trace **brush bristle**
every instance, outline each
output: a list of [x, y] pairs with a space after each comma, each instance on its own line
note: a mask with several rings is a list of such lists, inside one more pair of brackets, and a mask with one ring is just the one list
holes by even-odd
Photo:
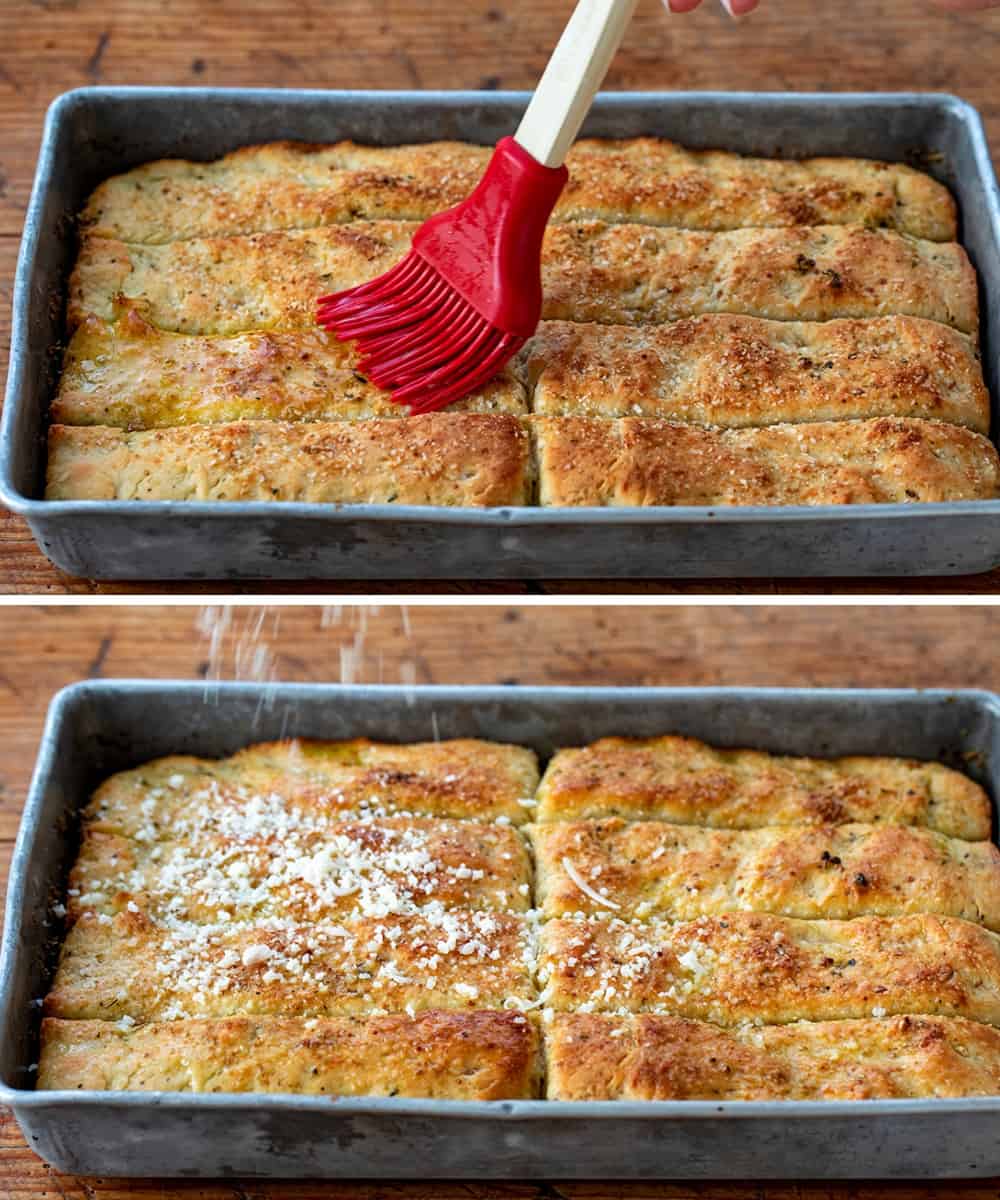
[[319, 299], [317, 321], [341, 340], [356, 340], [361, 354], [359, 369], [377, 386], [390, 392], [395, 401], [409, 406], [412, 415], [440, 409], [487, 383], [527, 339], [498, 330], [450, 286], [429, 263], [412, 251], [396, 267], [369, 283]]

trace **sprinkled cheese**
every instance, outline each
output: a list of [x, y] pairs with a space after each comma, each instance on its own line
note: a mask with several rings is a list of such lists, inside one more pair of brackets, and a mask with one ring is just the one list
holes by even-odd
[[699, 959], [693, 947], [689, 949], [682, 954], [678, 956], [678, 961], [681, 966], [690, 971], [696, 975], [700, 975], [704, 973], [706, 969]]
[[568, 857], [564, 856], [561, 861], [562, 866], [568, 876], [578, 889], [595, 902], [613, 910], [618, 910], [621, 906], [595, 890], [586, 882]]
[[269, 946], [259, 943], [248, 946], [244, 951], [242, 957], [242, 964], [247, 967], [258, 965], [266, 962], [270, 959], [272, 952]]

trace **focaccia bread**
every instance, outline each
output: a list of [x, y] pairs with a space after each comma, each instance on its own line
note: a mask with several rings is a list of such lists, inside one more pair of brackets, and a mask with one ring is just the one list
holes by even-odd
[[[64, 358], [63, 371], [50, 413], [53, 424], [114, 426], [134, 430], [246, 420], [321, 421], [401, 418], [409, 415], [406, 407], [398, 404], [357, 370], [357, 350], [317, 327], [286, 332], [265, 332], [223, 336], [181, 335], [155, 329], [132, 308], [125, 307], [114, 322], [88, 317], [73, 334]], [[449, 407], [449, 412], [526, 414], [527, 400], [522, 385], [506, 373]], [[956, 392], [963, 386], [956, 377]]]
[[538, 976], [544, 985], [541, 1002], [556, 1011], [656, 1012], [729, 1026], [749, 1022], [769, 1024], [883, 1016], [899, 1013], [959, 1016], [1000, 1026], [1000, 936], [970, 922], [920, 913], [895, 917], [860, 917], [851, 921], [798, 920], [764, 914], [735, 912], [686, 922], [556, 919], [542, 925]]
[[778, 825], [876, 823], [922, 826], [964, 840], [988, 840], [991, 829], [991, 803], [985, 791], [964, 774], [934, 762], [862, 756], [833, 759], [796, 758], [743, 749], [716, 749], [692, 738], [667, 735], [650, 739], [604, 738], [585, 747], [559, 750], [549, 762], [540, 786], [535, 817], [539, 822], [613, 816], [738, 829]]
[[774, 425], [761, 428], [719, 430], [648, 418], [603, 419], [582, 417], [534, 417], [529, 418], [535, 445], [540, 503], [544, 506], [668, 506], [869, 504], [996, 499], [1000, 493], [1000, 459], [993, 444], [980, 433], [944, 422], [899, 418]]
[[248, 1018], [179, 1021], [141, 1025], [103, 1021], [43, 1020], [37, 1087], [42, 1090], [61, 1089], [263, 1093], [288, 1092], [336, 1097], [369, 1095], [471, 1100], [531, 1098], [538, 1094], [540, 1077], [539, 1046], [535, 1025], [521, 1013], [479, 1012], [428, 1012], [411, 1017], [398, 1015], [367, 1018], [284, 1019]]
[[536, 903], [546, 917], [599, 914], [640, 918], [660, 916], [678, 921], [739, 911], [762, 912], [801, 918], [849, 919], [861, 915], [897, 915], [922, 912], [960, 917], [1000, 931], [1000, 851], [989, 842], [965, 842], [928, 831], [897, 826], [863, 825], [776, 827], [752, 830], [715, 830], [650, 821], [629, 824], [617, 817], [602, 820], [530, 825], [528, 829], [535, 855]]
[[[281, 142], [245, 147], [211, 163], [170, 160], [153, 161], [103, 182], [92, 195], [81, 217], [86, 228], [102, 236], [152, 243], [193, 237], [229, 235], [377, 218], [421, 220], [466, 198], [485, 169], [492, 149], [454, 141], [372, 148], [346, 141], [330, 145]], [[885, 226], [937, 241], [955, 238], [956, 207], [946, 188], [907, 166], [853, 158], [817, 158], [794, 161], [755, 158], [717, 151], [691, 151], [664, 139], [643, 137], [617, 140], [581, 139], [568, 154], [570, 180], [554, 211], [554, 220], [593, 218], [636, 221], [701, 229], [839, 223]]]
[[[989, 835], [989, 799], [970, 779], [939, 764], [892, 758], [807, 759], [711, 748], [691, 738], [609, 739], [555, 754], [540, 785], [536, 755], [525, 747], [472, 739], [405, 744], [297, 739], [251, 745], [221, 760], [172, 755], [114, 775], [97, 788], [82, 815], [81, 844], [64, 899], [51, 910], [67, 927], [54, 979], [44, 1002], [37, 1086], [43, 1089], [163, 1090], [502, 1099], [546, 1095], [551, 1099], [769, 1099], [1000, 1094], [1000, 850], [984, 839]], [[736, 828], [580, 815], [609, 812], [751, 826]]]
[[[744, 229], [717, 233], [585, 222], [549, 226], [542, 252], [543, 318], [613, 324], [658, 324], [704, 313], [731, 313], [798, 322], [902, 314], [936, 320], [973, 335], [978, 329], [977, 277], [962, 247], [859, 226], [823, 226], [788, 229]], [[68, 320], [73, 329], [89, 315], [110, 321], [123, 302], [132, 305], [154, 326], [183, 333], [216, 334], [313, 328], [317, 296], [368, 281], [402, 260], [418, 225], [403, 222], [377, 221], [221, 239], [198, 239], [151, 246], [93, 237], [85, 238], [70, 282]]]
[[265, 421], [160, 429], [133, 433], [119, 428], [53, 425], [50, 429], [46, 498], [53, 500], [165, 500], [294, 501], [330, 504], [388, 503], [445, 506], [495, 506], [527, 504], [530, 496], [533, 470], [527, 433], [519, 419], [511, 415], [439, 412], [402, 420], [335, 421], [299, 424]]
[[263, 803], [256, 811], [232, 813], [220, 832], [174, 841], [169, 828], [146, 840], [87, 829], [70, 878], [67, 907], [71, 922], [87, 912], [107, 915], [136, 910], [152, 917], [209, 923], [277, 918], [300, 922], [343, 918], [351, 915], [386, 916], [416, 912], [429, 905], [439, 908], [523, 912], [530, 907], [531, 867], [523, 841], [511, 826], [437, 819], [399, 818], [354, 822], [335, 822], [291, 814], [283, 805]]
[[81, 918], [69, 931], [44, 1009], [46, 1015], [67, 1019], [159, 1021], [191, 1018], [244, 1016], [303, 1017], [358, 1016], [430, 1010], [530, 1009], [535, 998], [533, 932], [525, 917], [490, 912], [432, 911], [299, 925], [277, 921], [244, 924], [222, 923], [204, 926], [154, 922], [142, 913], [120, 912], [110, 923], [92, 914]]
[[760, 426], [778, 423], [870, 418], [884, 415], [941, 419], [989, 433], [990, 404], [977, 349], [967, 336], [937, 322], [906, 316], [804, 323], [711, 313], [658, 326], [629, 327], [588, 323], [544, 322], [522, 352], [517, 367], [530, 393], [532, 411], [544, 416], [651, 417], [726, 427]]
[[1000, 1094], [1000, 1029], [957, 1018], [906, 1015], [880, 1020], [837, 1021], [723, 1030], [710, 1024], [661, 1016], [627, 1016], [557, 1015], [546, 1033], [547, 1095], [550, 1100], [810, 1100], [948, 1097]]
[[[992, 498], [1000, 492], [1000, 463], [993, 448], [951, 427], [989, 433], [989, 400], [977, 360], [977, 277], [957, 237], [957, 210], [947, 188], [909, 167], [846, 157], [783, 161], [685, 149], [661, 138], [579, 141], [568, 158], [571, 175], [547, 232], [541, 259], [547, 321], [519, 362], [447, 412], [412, 421], [358, 369], [357, 353], [315, 327], [316, 297], [373, 279], [403, 259], [422, 220], [467, 196], [488, 161], [491, 148], [453, 142], [387, 147], [277, 143], [245, 147], [211, 164], [173, 160], [148, 163], [100, 184], [81, 215], [82, 243], [70, 283], [67, 319], [72, 334], [51, 415], [47, 500], [269, 501], [446, 506], [592, 505], [849, 503]], [[525, 421], [533, 410], [539, 418], [646, 418], [668, 424], [598, 428], [535, 423], [536, 456]], [[747, 428], [748, 442], [718, 432]]]
[[539, 783], [536, 754], [525, 748], [473, 739], [464, 739], [395, 745], [362, 738], [340, 742], [299, 739], [251, 745], [228, 758], [213, 760], [173, 755], [109, 777], [95, 792], [83, 815], [86, 826], [130, 837], [191, 836], [228, 829], [233, 821], [265, 808], [312, 820], [372, 816], [416, 815], [525, 823], [534, 807], [529, 803]]

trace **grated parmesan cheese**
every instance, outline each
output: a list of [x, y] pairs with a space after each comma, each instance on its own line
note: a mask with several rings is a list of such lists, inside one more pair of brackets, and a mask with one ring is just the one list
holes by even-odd
[[568, 857], [564, 856], [561, 861], [562, 866], [568, 876], [578, 889], [595, 902], [610, 909], [618, 910], [620, 905], [594, 889], [586, 882]]
[[271, 957], [272, 952], [269, 946], [265, 944], [253, 944], [245, 949], [242, 956], [242, 962], [244, 966], [248, 967], [262, 964], [268, 961]]

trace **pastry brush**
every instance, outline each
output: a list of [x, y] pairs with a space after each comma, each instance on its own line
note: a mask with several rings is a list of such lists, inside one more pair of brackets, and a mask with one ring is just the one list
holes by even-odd
[[542, 307], [540, 259], [545, 226], [568, 177], [564, 162], [639, 0], [579, 0], [513, 137], [504, 137], [497, 145], [482, 180], [464, 202], [427, 220], [415, 234], [409, 254], [391, 270], [365, 284], [319, 298], [317, 320], [340, 340], [356, 340], [360, 351], [359, 370], [414, 414], [442, 408], [487, 382], [536, 330]]

